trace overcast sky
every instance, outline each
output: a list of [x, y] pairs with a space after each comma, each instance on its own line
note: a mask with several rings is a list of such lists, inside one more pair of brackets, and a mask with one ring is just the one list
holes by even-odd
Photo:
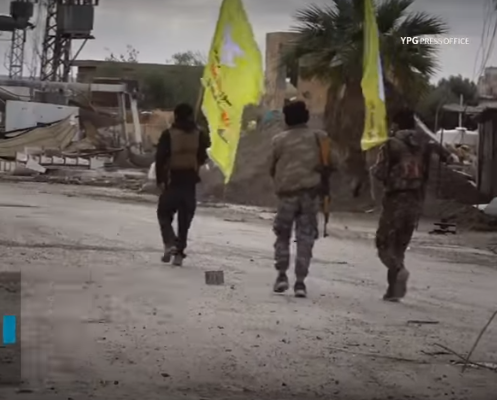
[[[104, 59], [111, 50], [116, 53], [125, 53], [127, 43], [139, 50], [139, 60], [145, 62], [164, 63], [173, 53], [188, 50], [207, 52], [212, 38], [221, 0], [100, 0], [101, 5], [97, 8], [94, 34], [96, 38], [87, 45], [80, 55], [79, 59]], [[489, 0], [415, 0], [412, 10], [423, 11], [442, 17], [450, 27], [450, 36], [469, 38], [470, 45], [440, 45], [441, 69], [435, 78], [456, 74], [473, 78], [478, 52], [480, 46], [484, 19], [489, 10], [485, 8]], [[292, 17], [296, 10], [307, 4], [326, 4], [330, 0], [245, 0], [245, 5], [257, 39], [263, 52], [266, 32], [288, 30], [292, 25]], [[4, 33], [1, 37], [0, 57], [4, 56], [9, 33]], [[9, 0], [0, 0], [0, 12], [8, 14]], [[497, 65], [497, 48], [490, 60], [487, 65]]]

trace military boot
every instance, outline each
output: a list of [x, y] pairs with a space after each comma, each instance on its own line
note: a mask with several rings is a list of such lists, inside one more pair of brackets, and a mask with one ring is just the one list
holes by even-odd
[[294, 291], [295, 297], [300, 298], [305, 298], [307, 297], [307, 293], [306, 286], [303, 280], [297, 280], [294, 286]]
[[400, 300], [401, 299], [394, 295], [396, 294], [395, 293], [394, 286], [389, 285], [386, 292], [383, 297], [384, 302], [385, 301], [392, 302], [399, 302]]
[[174, 246], [170, 246], [164, 245], [164, 252], [163, 256], [161, 260], [162, 262], [167, 263], [171, 262], [171, 260], [176, 251], [176, 250]]
[[394, 269], [388, 271], [388, 287], [386, 292], [384, 296], [383, 295], [383, 300], [393, 302], [399, 302], [403, 298], [404, 298], [407, 292], [407, 283], [409, 276], [409, 272], [404, 268], [398, 270], [392, 270]]
[[404, 298], [406, 296], [407, 292], [407, 284], [409, 277], [409, 273], [407, 269], [403, 268], [398, 272], [396, 281], [395, 290], [396, 295], [400, 298]]
[[179, 267], [181, 267], [183, 263], [183, 261], [186, 257], [186, 255], [182, 252], [177, 252], [177, 253], [173, 255], [173, 258], [172, 265]]
[[289, 288], [289, 283], [287, 275], [283, 272], [279, 272], [273, 287], [273, 291], [276, 293], [282, 293], [286, 292]]

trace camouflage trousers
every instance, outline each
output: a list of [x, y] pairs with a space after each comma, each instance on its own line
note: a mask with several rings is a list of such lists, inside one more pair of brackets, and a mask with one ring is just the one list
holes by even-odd
[[383, 209], [380, 217], [379, 224], [376, 234], [376, 246], [380, 260], [393, 273], [397, 273], [400, 269], [404, 268], [405, 253], [410, 242], [422, 211], [422, 200], [421, 195], [417, 192], [406, 192], [387, 193], [384, 197], [382, 205]]
[[285, 272], [289, 269], [290, 261], [290, 244], [294, 225], [295, 225], [296, 245], [296, 249], [295, 274], [298, 279], [303, 279], [307, 276], [312, 256], [313, 247], [318, 234], [318, 218], [319, 204], [318, 197], [309, 192], [303, 192], [297, 195], [285, 197], [280, 197], [273, 226], [273, 230], [276, 236], [276, 240], [274, 245], [275, 253], [275, 268], [281, 272]]

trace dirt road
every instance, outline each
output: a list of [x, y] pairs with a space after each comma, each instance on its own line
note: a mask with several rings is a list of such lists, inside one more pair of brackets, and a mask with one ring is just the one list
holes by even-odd
[[[497, 265], [495, 256], [483, 251], [418, 241], [409, 252], [408, 263], [412, 272], [411, 290], [403, 305], [381, 302], [386, 272], [377, 259], [368, 234], [361, 239], [341, 234], [337, 225], [333, 237], [318, 241], [308, 286], [310, 298], [303, 300], [272, 294], [272, 235], [268, 221], [247, 221], [225, 216], [222, 210], [200, 210], [193, 227], [189, 256], [182, 269], [160, 264], [161, 248], [153, 206], [78, 197], [79, 188], [65, 188], [74, 192], [71, 196], [63, 195], [59, 187], [40, 184], [0, 184], [0, 227], [1, 270], [23, 272], [22, 336], [25, 383], [23, 390], [0, 389], [0, 398], [25, 399], [205, 399], [387, 399], [493, 399], [497, 390], [496, 372], [474, 367], [461, 376], [456, 356], [445, 354], [433, 344], [438, 343], [465, 354], [497, 305]], [[474, 355], [475, 362], [497, 362], [497, 326], [489, 330]], [[227, 285], [220, 287], [204, 285], [204, 270], [223, 269]]]

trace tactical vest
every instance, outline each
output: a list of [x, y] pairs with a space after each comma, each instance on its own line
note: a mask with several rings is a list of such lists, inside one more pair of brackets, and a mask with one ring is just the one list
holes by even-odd
[[185, 132], [176, 128], [170, 128], [170, 135], [171, 153], [169, 167], [170, 170], [198, 170], [198, 155], [200, 132], [197, 128], [194, 132]]
[[391, 191], [416, 190], [420, 190], [424, 187], [426, 172], [426, 150], [424, 146], [416, 147], [412, 147], [400, 139], [394, 137], [389, 140], [397, 142], [398, 147], [400, 147], [400, 153], [395, 155], [395, 159], [390, 158], [389, 162], [388, 175], [386, 183], [386, 190]]

